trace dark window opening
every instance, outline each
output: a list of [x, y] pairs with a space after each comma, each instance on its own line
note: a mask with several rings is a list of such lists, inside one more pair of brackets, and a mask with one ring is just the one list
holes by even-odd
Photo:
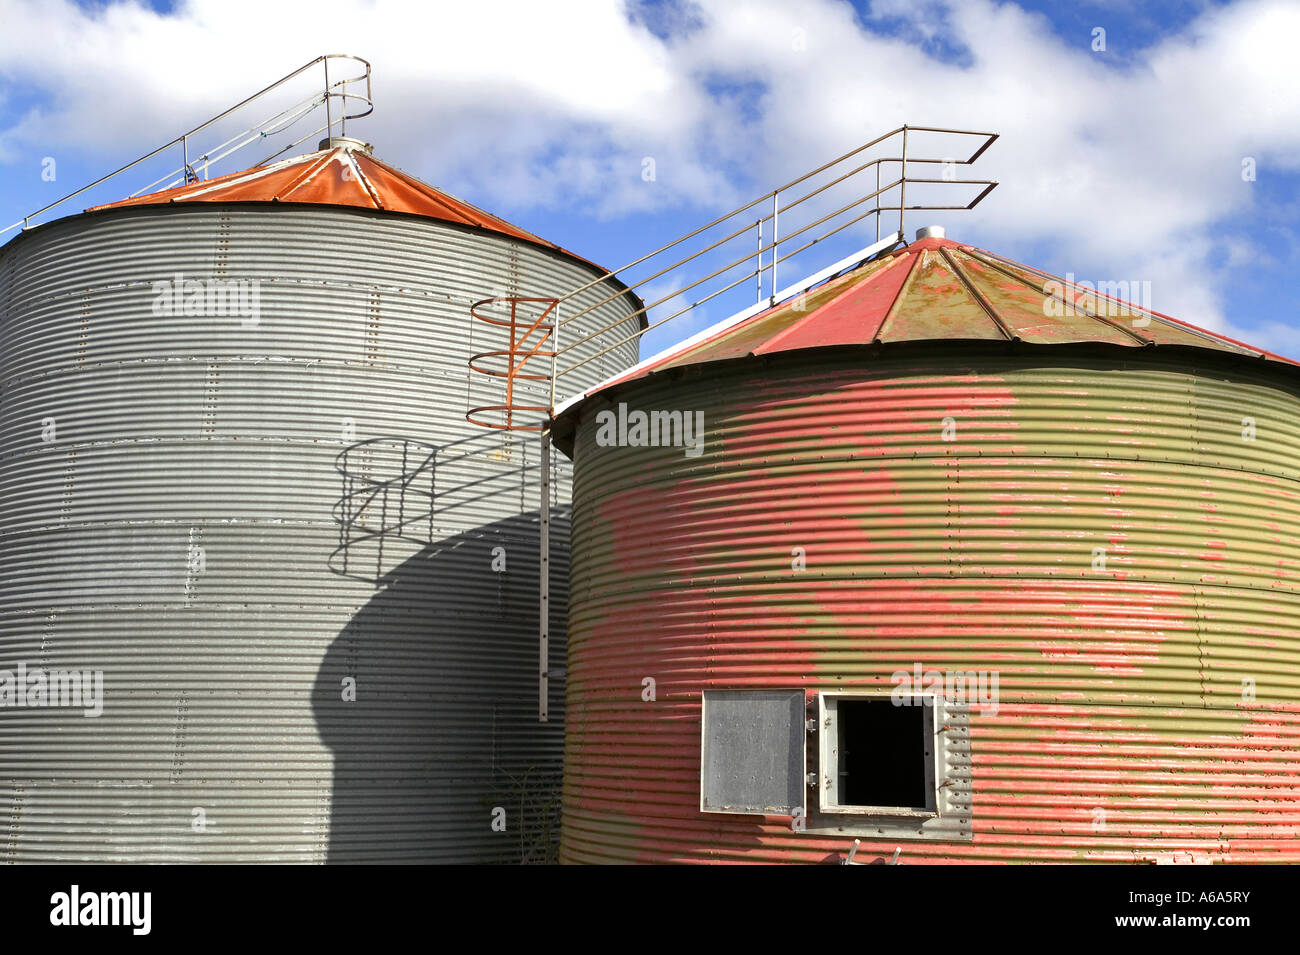
[[928, 704], [896, 705], [888, 698], [867, 700], [838, 698], [838, 804], [846, 806], [892, 807], [926, 810], [930, 804], [926, 790], [926, 769], [927, 749], [925, 731]]

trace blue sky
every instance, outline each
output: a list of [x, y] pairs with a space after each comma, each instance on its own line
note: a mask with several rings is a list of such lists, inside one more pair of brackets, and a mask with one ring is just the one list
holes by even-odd
[[[513, 4], [507, 1], [406, 5], [386, 0], [324, 0], [308, 5], [212, 0], [153, 4], [0, 1], [0, 226], [4, 226], [208, 117], [322, 51], [347, 50], [374, 62], [376, 114], [353, 125], [383, 159], [603, 264], [616, 266], [903, 121], [996, 130], [1003, 137], [966, 176], [1003, 182], [978, 210], [931, 215], [953, 236], [1051, 271], [1087, 279], [1149, 281], [1156, 309], [1300, 359], [1300, 241], [1300, 82], [1291, 62], [1300, 9], [1296, 2], [1075, 2], [748, 0], [654, 3]], [[858, 232], [789, 266], [809, 270], [866, 242]], [[87, 198], [108, 202], [149, 182], [160, 163]], [[656, 346], [724, 316], [716, 305], [673, 325]], [[264, 157], [250, 148], [214, 171], [227, 173]], [[1094, 49], [1097, 28], [1105, 30], [1105, 50]], [[1255, 179], [1241, 176], [1247, 158], [1254, 163]], [[54, 182], [41, 175], [54, 159]]]

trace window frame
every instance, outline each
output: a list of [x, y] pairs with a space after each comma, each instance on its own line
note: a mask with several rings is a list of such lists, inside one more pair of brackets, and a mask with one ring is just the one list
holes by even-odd
[[[760, 816], [800, 815], [804, 821], [791, 823], [792, 830], [800, 836], [875, 840], [968, 843], [974, 839], [971, 814], [972, 759], [971, 708], [966, 702], [947, 702], [941, 693], [920, 692], [909, 695], [929, 698], [934, 730], [932, 752], [936, 793], [934, 813], [899, 807], [842, 807], [830, 812], [820, 811], [820, 794], [809, 791], [821, 788], [822, 750], [826, 736], [822, 708], [826, 697], [891, 696], [890, 690], [814, 688], [732, 686], [700, 691], [699, 809], [700, 813]], [[706, 798], [708, 728], [705, 696], [720, 693], [756, 693], [784, 692], [791, 695], [791, 719], [795, 717], [793, 700], [797, 695], [803, 699], [802, 721], [805, 776], [796, 813], [785, 812], [785, 808], [748, 806], [710, 806]], [[823, 738], [808, 740], [810, 733]]]
[[932, 691], [903, 694], [922, 701], [922, 739], [927, 807], [845, 805], [838, 802], [839, 775], [838, 770], [838, 702], [845, 699], [891, 701], [895, 694], [870, 691], [817, 691], [818, 714], [817, 807], [819, 814], [829, 817], [876, 817], [923, 820], [936, 819], [942, 814], [942, 801], [939, 789], [941, 776], [939, 728], [944, 724], [943, 700]]

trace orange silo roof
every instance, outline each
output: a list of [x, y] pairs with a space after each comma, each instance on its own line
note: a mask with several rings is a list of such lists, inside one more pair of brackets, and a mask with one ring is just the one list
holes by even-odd
[[559, 246], [467, 202], [450, 195], [373, 157], [361, 144], [345, 143], [293, 158], [206, 180], [90, 208], [88, 212], [129, 207], [189, 203], [240, 203], [283, 202], [360, 208], [415, 215], [506, 235], [586, 261]]

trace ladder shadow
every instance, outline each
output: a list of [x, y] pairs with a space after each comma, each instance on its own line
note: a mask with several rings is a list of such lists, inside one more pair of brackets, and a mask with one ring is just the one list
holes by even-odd
[[[312, 705], [320, 736], [335, 758], [327, 858], [330, 863], [550, 862], [557, 854], [563, 735], [564, 610], [567, 605], [567, 568], [556, 567], [551, 617], [549, 723], [538, 723], [538, 522], [536, 512], [492, 522], [429, 544], [382, 575], [381, 586], [335, 638], [324, 656], [313, 688]], [[492, 550], [505, 548], [506, 570], [492, 571]], [[552, 523], [567, 541], [568, 514], [554, 513]]]

